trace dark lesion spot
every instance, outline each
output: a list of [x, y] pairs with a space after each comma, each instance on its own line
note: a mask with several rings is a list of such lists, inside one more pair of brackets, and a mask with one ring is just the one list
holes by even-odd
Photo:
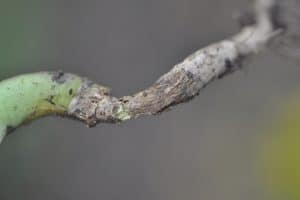
[[220, 79], [224, 77], [226, 75], [234, 71], [235, 67], [235, 65], [233, 61], [228, 58], [226, 58], [224, 62], [225, 70], [224, 72], [218, 75], [218, 79]]
[[71, 89], [73, 88], [69, 89], [69, 95], [73, 95], [73, 89]]
[[52, 105], [56, 105], [56, 103], [54, 101], [54, 97], [55, 96], [51, 95], [49, 97], [45, 99], [46, 101]]
[[188, 71], [186, 71], [186, 74], [189, 79], [193, 79], [194, 78], [194, 74], [192, 72]]
[[233, 62], [229, 59], [227, 59], [229, 58], [225, 59], [225, 66], [226, 70], [227, 70], [231, 71], [234, 67], [234, 66]]
[[58, 72], [54, 72], [52, 75], [52, 81], [56, 82], [57, 83], [61, 84], [65, 83], [66, 79], [65, 74], [63, 71], [56, 71]]
[[142, 95], [143, 93], [143, 97], [147, 97], [148, 95], [149, 94], [145, 91], [143, 91]]
[[133, 97], [131, 96], [125, 96], [120, 98], [119, 97], [119, 101], [125, 104], [129, 102]]

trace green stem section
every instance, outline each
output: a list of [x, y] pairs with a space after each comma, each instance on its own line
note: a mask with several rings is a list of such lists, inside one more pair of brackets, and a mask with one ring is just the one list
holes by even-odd
[[61, 72], [39, 72], [41, 73], [36, 73], [19, 76], [0, 82], [0, 143], [9, 130], [13, 129], [27, 122], [29, 122], [37, 118], [48, 115], [56, 114], [63, 115], [67, 113], [70, 102], [77, 93], [84, 80], [76, 75], [70, 74], [65, 74]]

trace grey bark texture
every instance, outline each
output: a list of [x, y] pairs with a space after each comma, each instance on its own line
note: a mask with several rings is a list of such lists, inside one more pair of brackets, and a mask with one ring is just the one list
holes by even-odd
[[[119, 98], [111, 96], [109, 89], [95, 84], [87, 85], [82, 87], [80, 93], [73, 100], [69, 109], [69, 114], [73, 117], [79, 119], [84, 122], [89, 126], [93, 126], [100, 122], [107, 122], [112, 123], [125, 121], [129, 119], [145, 115], [156, 115], [171, 107], [180, 103], [186, 102], [197, 96], [202, 89], [208, 84], [214, 80], [219, 79], [243, 67], [243, 61], [250, 56], [259, 52], [265, 48], [274, 39], [286, 36], [285, 39], [298, 34], [295, 23], [291, 25], [295, 19], [289, 16], [290, 8], [289, 2], [295, 3], [299, 7], [299, 3], [294, 0], [283, 1], [277, 0], [256, 0], [252, 11], [253, 19], [239, 33], [228, 39], [215, 43], [196, 52], [187, 58], [182, 62], [176, 65], [167, 73], [159, 78], [153, 85], [146, 89], [131, 96], [127, 96]], [[291, 28], [289, 32], [288, 25]]]

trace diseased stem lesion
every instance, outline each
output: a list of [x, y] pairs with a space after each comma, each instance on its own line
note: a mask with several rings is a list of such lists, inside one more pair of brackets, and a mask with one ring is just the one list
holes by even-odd
[[74, 100], [70, 107], [70, 114], [80, 119], [90, 126], [94, 126], [99, 122], [119, 122], [145, 115], [156, 115], [173, 106], [191, 99], [198, 95], [202, 88], [203, 88], [212, 81], [223, 77], [241, 68], [243, 60], [249, 56], [263, 49], [272, 38], [278, 35], [279, 31], [278, 27], [274, 20], [273, 7], [277, 5], [275, 0], [257, 0], [255, 6], [255, 11], [256, 23], [243, 28], [240, 33], [228, 39], [215, 43], [196, 52], [174, 67], [167, 73], [158, 79], [153, 85], [146, 89], [131, 96], [127, 96], [120, 98], [113, 97], [108, 93], [105, 94], [95, 87], [85, 87]]
[[[198, 95], [201, 90], [208, 84], [215, 79], [219, 79], [241, 68], [243, 60], [249, 56], [256, 53], [265, 47], [270, 40], [277, 35], [280, 29], [272, 11], [277, 4], [277, 0], [257, 0], [255, 6], [255, 23], [245, 27], [236, 35], [228, 39], [215, 43], [196, 52], [174, 67], [167, 73], [158, 79], [153, 85], [146, 89], [131, 96], [127, 96], [119, 98], [112, 96], [108, 88], [71, 74], [58, 73], [43, 75], [47, 78], [44, 82], [42, 77], [38, 77], [39, 82], [34, 86], [39, 91], [34, 98], [30, 97], [30, 86], [27, 90], [29, 96], [27, 100], [27, 113], [19, 113], [19, 121], [9, 120], [5, 114], [0, 115], [0, 139], [5, 135], [7, 128], [13, 124], [15, 127], [29, 120], [31, 115], [28, 111], [36, 111], [33, 106], [38, 106], [39, 110], [43, 110], [38, 103], [43, 102], [47, 108], [42, 115], [58, 114], [77, 119], [91, 127], [100, 122], [113, 123], [119, 123], [134, 118], [145, 115], [156, 115], [171, 107], [180, 103], [186, 102]], [[32, 81], [32, 75], [22, 76], [25, 81]], [[1, 87], [5, 88], [6, 81], [0, 83], [0, 95], [2, 94]], [[17, 84], [18, 89], [22, 90], [22, 84]], [[6, 106], [0, 99], [0, 107]], [[55, 94], [51, 99], [51, 92]], [[13, 95], [7, 98], [15, 98]], [[23, 100], [19, 100], [20, 106]], [[52, 84], [54, 88], [48, 87]]]
[[220, 78], [225, 74], [229, 73], [238, 68], [234, 61], [239, 57], [234, 45], [232, 41], [224, 41], [205, 48], [197, 52], [190, 56], [181, 63], [175, 66], [171, 71], [164, 75], [149, 88], [136, 94], [132, 97], [126, 97], [127, 101], [125, 105], [132, 115], [136, 117], [143, 115], [151, 115], [160, 113], [166, 109], [177, 104], [188, 101], [196, 96], [200, 91], [204, 87], [211, 81], [215, 79]]

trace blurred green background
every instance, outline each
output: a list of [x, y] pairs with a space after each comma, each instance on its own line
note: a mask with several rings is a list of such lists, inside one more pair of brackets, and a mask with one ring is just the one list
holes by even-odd
[[[210, 85], [194, 100], [160, 116], [140, 118], [117, 126], [104, 124], [89, 130], [82, 124], [67, 119], [55, 118], [45, 118], [19, 129], [8, 137], [0, 147], [0, 200], [38, 200], [42, 199], [73, 200], [115, 199], [130, 200], [135, 199], [152, 200], [213, 199], [232, 200], [275, 199], [281, 195], [288, 196], [292, 192], [272, 192], [268, 177], [277, 177], [264, 172], [282, 159], [267, 161], [284, 145], [277, 147], [270, 146], [265, 142], [276, 140], [278, 132], [269, 129], [284, 106], [300, 88], [299, 76], [300, 64], [268, 52], [246, 62], [244, 69]], [[198, 48], [232, 35], [238, 31], [236, 22], [233, 18], [236, 12], [249, 7], [249, 0], [151, 0], [26, 0], [1, 0], [0, 11], [0, 62], [1, 70], [0, 79], [23, 73], [48, 70], [62, 70], [82, 75], [113, 88], [114, 94], [118, 96], [131, 94], [148, 86], [162, 74]]]
[[258, 163], [258, 167], [261, 169], [261, 174], [267, 190], [276, 199], [287, 199], [296, 200], [300, 199], [300, 158], [299, 154], [300, 150], [300, 125], [299, 121], [300, 113], [300, 91], [297, 91], [295, 94], [291, 95], [290, 99], [285, 103], [280, 112], [277, 113], [270, 122], [265, 134], [265, 138], [261, 141], [261, 151], [259, 151], [261, 156]]
[[[48, 39], [52, 33], [48, 31], [54, 28], [51, 27], [50, 10], [47, 5], [47, 1], [31, 0], [27, 1], [11, 0], [2, 0], [0, 10], [1, 15], [0, 20], [1, 29], [0, 40], [1, 47], [0, 50], [0, 56], [1, 72], [0, 79], [11, 76], [18, 73], [22, 73], [34, 70], [39, 70], [39, 65], [43, 65], [44, 59], [53, 58], [54, 52], [54, 47]], [[41, 51], [46, 48], [48, 51]]]

